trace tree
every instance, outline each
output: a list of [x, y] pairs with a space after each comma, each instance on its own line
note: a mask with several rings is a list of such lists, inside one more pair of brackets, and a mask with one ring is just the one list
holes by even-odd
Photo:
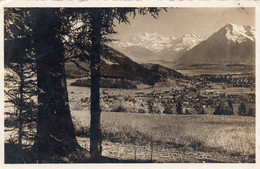
[[98, 158], [98, 156], [101, 156], [102, 148], [101, 144], [102, 142], [102, 138], [100, 121], [100, 117], [101, 111], [99, 98], [100, 98], [100, 62], [101, 44], [102, 32], [101, 34], [102, 24], [102, 18], [101, 9], [96, 9], [95, 11], [91, 11], [90, 14], [90, 22], [91, 26], [90, 30], [91, 30], [90, 34], [91, 42], [91, 50], [90, 54], [91, 58], [90, 66], [91, 72], [91, 114], [90, 135], [90, 152], [93, 158]]
[[217, 105], [213, 114], [216, 115], [231, 115], [235, 114], [233, 112], [233, 108], [232, 103], [230, 100], [223, 102], [220, 102], [218, 106]]
[[[81, 13], [82, 19], [83, 24], [80, 29], [84, 32], [83, 33], [79, 33], [78, 40], [85, 42], [82, 48], [84, 54], [83, 56], [83, 60], [90, 60], [91, 78], [91, 111], [90, 140], [90, 151], [92, 158], [97, 159], [101, 156], [102, 148], [101, 144], [102, 140], [100, 117], [101, 112], [99, 98], [100, 100], [99, 88], [100, 90], [100, 63], [101, 51], [105, 51], [106, 47], [105, 43], [111, 41], [108, 35], [115, 33], [114, 29], [114, 21], [116, 20], [120, 23], [129, 23], [128, 18], [128, 14], [136, 15], [136, 9], [139, 14], [145, 15], [150, 12], [153, 17], [157, 16], [160, 10], [156, 8], [142, 8], [137, 10], [136, 8], [93, 8], [91, 9], [86, 9]], [[86, 36], [86, 32], [88, 32], [90, 36]], [[90, 49], [87, 52], [86, 49]]]
[[242, 102], [239, 107], [238, 110], [238, 115], [242, 116], [246, 116], [247, 114], [246, 107], [244, 103]]
[[56, 154], [63, 155], [68, 155], [80, 147], [77, 142], [75, 134], [68, 101], [68, 94], [66, 80], [65, 63], [64, 52], [61, 34], [63, 22], [62, 17], [62, 9], [48, 8], [45, 9], [42, 8], [38, 9], [32, 9], [31, 13], [32, 19], [32, 26], [34, 45], [36, 57], [37, 81], [39, 90], [38, 100], [39, 106], [37, 128], [37, 136], [35, 141], [34, 148], [36, 150], [41, 154], [46, 155]]
[[37, 95], [36, 82], [33, 78], [35, 78], [36, 74], [35, 69], [35, 60], [32, 56], [32, 49], [30, 45], [31, 41], [31, 32], [26, 25], [26, 21], [25, 19], [28, 14], [28, 10], [23, 10], [16, 8], [5, 8], [5, 45], [5, 66], [9, 68], [18, 75], [18, 79], [12, 79], [12, 77], [5, 77], [5, 81], [6, 80], [19, 87], [7, 90], [5, 92], [9, 98], [9, 102], [13, 103], [18, 111], [17, 115], [18, 117], [18, 143], [20, 148], [22, 148], [22, 138], [27, 134], [23, 132], [23, 127], [24, 123], [28, 124], [35, 120], [35, 116], [36, 106], [32, 98]]
[[183, 114], [182, 104], [179, 100], [176, 105], [176, 110], [177, 114]]
[[[64, 56], [65, 50], [65, 46], [67, 45], [65, 36], [69, 34], [73, 21], [78, 20], [84, 23], [72, 34], [72, 36], [76, 35], [73, 40], [77, 47], [77, 50], [71, 50], [76, 54], [75, 58], [79, 58], [85, 60], [90, 60], [91, 76], [91, 132], [90, 137], [91, 143], [90, 150], [93, 158], [101, 156], [101, 138], [100, 115], [101, 111], [99, 103], [100, 73], [100, 60], [101, 50], [105, 49], [105, 42], [111, 41], [107, 36], [112, 33], [116, 33], [113, 29], [115, 20], [122, 22], [128, 23], [128, 18], [127, 14], [132, 13], [134, 17], [136, 14], [136, 8], [96, 8], [86, 9], [82, 8], [76, 9], [50, 8], [34, 8], [27, 10], [29, 11], [24, 23], [32, 33], [31, 43], [36, 62], [37, 82], [39, 92], [38, 97], [39, 110], [37, 116], [37, 134], [33, 149], [37, 151], [39, 155], [67, 155], [79, 148], [75, 135], [74, 128], [71, 117], [68, 101], [68, 97], [65, 68], [65, 60]], [[151, 13], [155, 18], [158, 14], [159, 10], [156, 8], [143, 8], [138, 10], [139, 14]], [[25, 16], [18, 16], [22, 18]], [[67, 49], [71, 49], [69, 46]]]

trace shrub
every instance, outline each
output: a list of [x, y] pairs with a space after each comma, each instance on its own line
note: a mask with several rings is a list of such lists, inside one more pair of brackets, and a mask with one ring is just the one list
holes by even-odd
[[171, 102], [163, 100], [161, 103], [162, 103], [163, 109], [164, 109], [162, 113], [167, 114], [173, 114], [174, 112], [174, 108]]
[[233, 115], [234, 113], [233, 114], [233, 109], [232, 102], [229, 100], [225, 102], [222, 102], [216, 107], [214, 113], [212, 114], [217, 115]]
[[177, 114], [183, 114], [182, 105], [182, 104], [179, 100], [176, 105], [176, 110]]
[[204, 108], [201, 108], [198, 112], [198, 114], [206, 114]]
[[138, 113], [146, 113], [146, 111], [145, 110], [140, 108], [139, 110], [138, 108]]
[[248, 116], [252, 116], [255, 117], [255, 112], [253, 108], [250, 108], [248, 112]]
[[168, 105], [166, 105], [165, 104], [163, 113], [166, 114], [173, 114], [174, 113], [172, 109], [172, 106]]
[[112, 112], [126, 112], [126, 109], [121, 105], [119, 105], [119, 106], [113, 109]]

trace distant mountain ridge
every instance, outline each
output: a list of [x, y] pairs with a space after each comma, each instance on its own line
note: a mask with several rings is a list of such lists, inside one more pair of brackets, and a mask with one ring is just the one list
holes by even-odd
[[198, 64], [231, 64], [236, 65], [240, 64], [249, 65], [255, 65], [255, 31], [254, 27], [248, 26], [244, 26], [232, 24], [227, 24], [217, 32], [213, 34], [206, 40], [200, 43], [187, 52], [173, 63], [176, 65], [188, 66]]
[[123, 53], [128, 56], [135, 61], [139, 63], [156, 63], [166, 66], [161, 62], [172, 62], [184, 53], [199, 43], [203, 40], [200, 36], [193, 34], [189, 34], [176, 38], [173, 36], [168, 36], [160, 35], [156, 33], [147, 33], [139, 34], [139, 33], [134, 36], [127, 42], [123, 42], [117, 41], [113, 42], [112, 47]]

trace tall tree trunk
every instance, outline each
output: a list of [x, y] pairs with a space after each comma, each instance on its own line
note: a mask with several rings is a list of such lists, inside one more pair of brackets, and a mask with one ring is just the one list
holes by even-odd
[[38, 97], [39, 106], [37, 128], [37, 138], [34, 146], [39, 153], [48, 154], [54, 154], [67, 155], [79, 147], [75, 137], [74, 128], [69, 107], [67, 87], [66, 81], [65, 64], [62, 45], [58, 30], [60, 29], [61, 24], [58, 16], [54, 13], [54, 9], [36, 9], [38, 13], [37, 26], [35, 29], [35, 43], [38, 45], [36, 53], [37, 57], [36, 63], [37, 73], [37, 82], [40, 92]]
[[22, 63], [21, 62], [19, 66], [20, 68], [20, 84], [19, 91], [20, 95], [19, 102], [19, 111], [18, 120], [19, 124], [18, 135], [18, 143], [20, 150], [22, 147], [22, 143], [23, 127], [23, 116], [24, 100], [24, 77], [25, 79], [24, 74], [24, 64]]
[[102, 137], [101, 130], [100, 117], [101, 113], [100, 104], [100, 75], [100, 65], [101, 43], [101, 35], [102, 21], [101, 10], [99, 9], [95, 9], [91, 14], [91, 30], [90, 37], [92, 42], [91, 55], [91, 61], [90, 65], [91, 69], [91, 115], [90, 136], [90, 152], [93, 159], [97, 159], [101, 156], [102, 150]]
[[66, 78], [64, 70], [64, 62], [61, 61], [63, 56], [57, 53], [50, 53], [48, 57], [44, 58], [44, 57], [37, 60], [37, 72], [38, 86], [41, 91], [38, 97], [38, 101], [40, 105], [38, 114], [37, 137], [37, 147], [40, 152], [46, 151], [48, 153], [63, 154], [67, 154], [71, 149], [75, 149], [77, 147], [77, 143], [74, 131], [74, 128], [71, 117], [68, 100], [68, 94], [66, 84]]

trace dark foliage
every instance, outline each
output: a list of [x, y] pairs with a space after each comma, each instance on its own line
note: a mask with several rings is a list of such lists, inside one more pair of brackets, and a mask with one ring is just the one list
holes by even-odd
[[202, 108], [201, 111], [198, 112], [198, 114], [206, 114], [204, 108]]
[[242, 116], [246, 116], [247, 114], [247, 112], [246, 107], [244, 103], [241, 103], [238, 109], [238, 115]]
[[[137, 88], [135, 84], [134, 83], [134, 82], [127, 80], [119, 79], [105, 78], [101, 78], [100, 83], [100, 87], [105, 88], [113, 88], [130, 89], [135, 89]], [[91, 79], [80, 80], [80, 79], [70, 84], [73, 86], [92, 87], [91, 86]]]
[[20, 148], [22, 148], [22, 138], [27, 136], [29, 134], [23, 131], [24, 125], [28, 125], [28, 123], [32, 123], [36, 121], [36, 117], [37, 105], [32, 98], [38, 95], [37, 90], [35, 66], [35, 59], [33, 55], [32, 44], [31, 46], [32, 37], [32, 33], [29, 27], [26, 25], [28, 21], [26, 18], [29, 16], [29, 10], [25, 10], [14, 8], [5, 8], [5, 18], [4, 22], [5, 34], [4, 38], [5, 42], [5, 51], [4, 55], [5, 61], [5, 68], [11, 73], [6, 73], [5, 80], [8, 84], [8, 89], [4, 91], [8, 98], [6, 102], [12, 103], [17, 111], [15, 113], [17, 117], [15, 119], [19, 125], [15, 126], [18, 128], [18, 143]]
[[182, 104], [179, 100], [176, 105], [176, 110], [177, 114], [183, 114]]
[[248, 113], [248, 114], [246, 115], [255, 117], [255, 110], [253, 108], [249, 108]]
[[229, 100], [224, 102], [219, 103], [219, 104], [215, 109], [214, 113], [212, 114], [217, 115], [232, 115], [234, 114], [233, 109], [232, 102]]

